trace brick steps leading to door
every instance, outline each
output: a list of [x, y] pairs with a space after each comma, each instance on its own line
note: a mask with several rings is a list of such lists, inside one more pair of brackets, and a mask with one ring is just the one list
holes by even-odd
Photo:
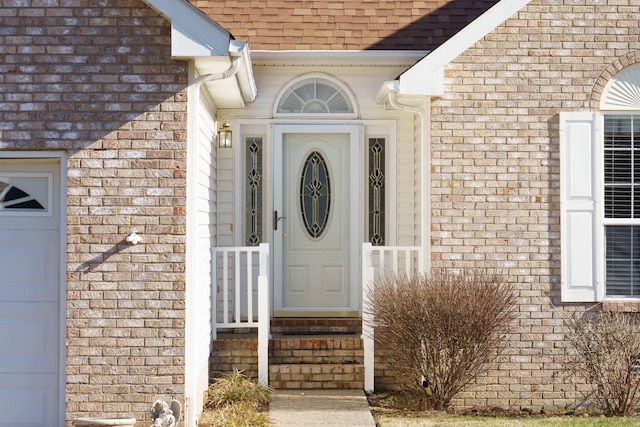
[[[277, 389], [362, 389], [364, 385], [363, 345], [360, 334], [361, 326], [361, 319], [277, 319], [272, 322], [272, 339], [269, 344], [269, 385]], [[234, 369], [243, 370], [246, 375], [257, 378], [257, 336], [251, 333], [220, 334], [217, 341], [212, 342], [212, 353], [210, 359], [210, 369], [213, 377], [222, 372], [230, 372]]]
[[270, 346], [269, 379], [270, 385], [277, 389], [362, 389], [364, 385], [364, 373], [362, 339], [353, 335], [335, 336], [304, 336], [274, 336]]

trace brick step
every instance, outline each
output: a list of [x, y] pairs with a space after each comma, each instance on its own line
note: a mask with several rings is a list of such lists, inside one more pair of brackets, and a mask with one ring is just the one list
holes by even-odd
[[362, 389], [364, 385], [363, 348], [361, 337], [352, 335], [308, 336], [293, 336], [284, 335], [273, 337], [270, 345], [269, 384], [276, 389]]
[[362, 389], [364, 385], [364, 368], [363, 364], [270, 364], [269, 369], [269, 385], [276, 389]]
[[219, 335], [217, 340], [212, 341], [211, 346], [211, 352], [209, 360], [210, 374], [212, 377], [216, 377], [223, 373], [233, 372], [236, 369], [240, 370], [247, 376], [251, 378], [258, 378], [258, 344], [257, 337], [253, 334], [225, 334]]
[[319, 334], [323, 335], [332, 334], [348, 334], [361, 335], [362, 326], [362, 321], [358, 318], [275, 318], [271, 320], [271, 333], [275, 335], [310, 335]]
[[[269, 384], [276, 389], [303, 389], [307, 388], [320, 389], [362, 389], [364, 385], [363, 346], [360, 335], [304, 335], [300, 336], [284, 335], [274, 335], [269, 344]], [[257, 378], [257, 337], [252, 334], [226, 334], [218, 336], [218, 340], [212, 342], [212, 352], [210, 358], [210, 370], [213, 377], [223, 372], [230, 372], [236, 369], [242, 370], [248, 377]]]
[[359, 364], [363, 363], [363, 345], [360, 337], [350, 335], [348, 336], [274, 336], [270, 344], [269, 359], [271, 364]]

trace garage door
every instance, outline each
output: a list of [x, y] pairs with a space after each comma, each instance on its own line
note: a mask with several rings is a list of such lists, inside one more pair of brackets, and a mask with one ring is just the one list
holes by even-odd
[[60, 228], [60, 191], [59, 162], [40, 160], [10, 160], [0, 159], [0, 426], [51, 426], [59, 424], [60, 409]]

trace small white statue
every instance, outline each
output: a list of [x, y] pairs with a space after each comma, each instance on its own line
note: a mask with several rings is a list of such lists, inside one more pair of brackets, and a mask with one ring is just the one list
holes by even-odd
[[150, 412], [153, 422], [151, 427], [175, 427], [180, 418], [181, 406], [179, 402], [172, 399], [171, 406], [162, 400], [156, 400], [153, 404]]

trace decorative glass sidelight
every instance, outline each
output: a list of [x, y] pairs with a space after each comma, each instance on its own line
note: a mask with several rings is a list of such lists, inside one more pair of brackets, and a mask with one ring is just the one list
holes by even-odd
[[250, 137], [246, 139], [245, 165], [246, 175], [246, 213], [245, 240], [247, 246], [257, 246], [262, 242], [263, 218], [262, 214], [263, 210], [262, 203], [263, 197], [263, 142], [261, 137]]
[[376, 246], [385, 246], [385, 241], [385, 147], [385, 138], [370, 138], [368, 142], [368, 236], [369, 242]]
[[313, 238], [319, 238], [327, 227], [330, 212], [331, 198], [331, 191], [329, 173], [326, 161], [320, 152], [314, 150], [305, 160], [302, 172], [300, 190], [300, 209], [302, 218], [307, 232]]

